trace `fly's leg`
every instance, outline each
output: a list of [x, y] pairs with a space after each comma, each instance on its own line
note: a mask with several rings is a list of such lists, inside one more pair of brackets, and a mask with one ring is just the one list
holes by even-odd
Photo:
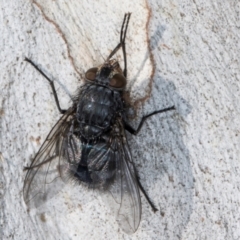
[[29, 62], [37, 71], [47, 79], [50, 84], [50, 85], [52, 89], [56, 104], [58, 109], [61, 114], [63, 114], [67, 111], [62, 109], [61, 109], [58, 98], [54, 84], [54, 82], [41, 70], [40, 69], [38, 66], [29, 59], [25, 57], [25, 61]]
[[153, 202], [151, 200], [147, 194], [140, 181], [140, 177], [139, 176], [136, 168], [134, 164], [133, 164], [136, 176], [137, 183], [140, 189], [148, 202], [151, 207], [153, 212], [155, 213], [157, 211], [159, 210], [155, 207], [155, 206]]
[[[121, 31], [120, 40], [121, 42], [122, 40], [122, 49], [124, 60], [124, 68], [123, 73], [126, 79], [127, 77], [127, 58], [126, 54], [125, 41], [127, 30], [128, 24], [130, 19], [131, 13], [129, 13], [127, 14], [127, 18], [126, 27], [124, 32], [124, 36], [122, 36], [123, 31]], [[126, 17], [126, 14], [125, 15]]]
[[[173, 107], [166, 108], [161, 110], [155, 111], [150, 114], [146, 115], [147, 116], [142, 117], [141, 121], [137, 129], [136, 130], [133, 128], [127, 123], [124, 124], [125, 129], [132, 134], [137, 135], [141, 129], [145, 121], [150, 117], [156, 114], [166, 112], [171, 110], [175, 110], [175, 106], [171, 106]], [[150, 205], [153, 211], [156, 212], [157, 210], [157, 209], [152, 202], [144, 189], [140, 181], [140, 179], [137, 173], [135, 166], [134, 167], [135, 171], [138, 185], [140, 189], [144, 195], [146, 199]]]
[[[131, 13], [126, 13], [128, 14], [125, 14], [121, 30], [120, 39], [120, 41], [122, 49], [124, 61], [124, 66], [123, 75], [124, 75], [126, 79], [127, 77], [127, 60], [126, 53], [125, 42], [127, 30], [129, 22], [131, 15]], [[125, 25], [125, 29], [124, 31], [124, 27]], [[125, 24], [126, 22], [126, 26]]]
[[126, 130], [132, 134], [137, 135], [141, 129], [145, 121], [150, 117], [157, 114], [165, 112], [172, 110], [175, 110], [175, 106], [171, 106], [173, 107], [166, 108], [161, 110], [155, 111], [143, 117], [142, 118], [139, 125], [137, 129], [135, 129], [132, 127], [127, 123], [126, 122], [124, 126]]
[[24, 169], [24, 171], [33, 169], [34, 168], [38, 168], [48, 162], [52, 161], [56, 156], [52, 156], [54, 157], [51, 157], [48, 159], [44, 161], [39, 164], [32, 166], [28, 167], [24, 167], [23, 171]]
[[113, 51], [112, 51], [107, 59], [107, 62], [115, 53], [122, 47], [124, 62], [124, 68], [123, 73], [126, 79], [127, 75], [127, 61], [125, 45], [125, 41], [128, 25], [130, 19], [131, 13], [126, 13], [124, 16], [124, 17], [121, 29], [120, 40], [119, 44], [115, 47]]

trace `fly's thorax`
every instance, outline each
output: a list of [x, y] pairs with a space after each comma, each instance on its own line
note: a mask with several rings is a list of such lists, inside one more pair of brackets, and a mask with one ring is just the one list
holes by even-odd
[[83, 87], [77, 103], [77, 120], [79, 124], [80, 134], [86, 139], [93, 139], [101, 135], [110, 129], [114, 123], [116, 118], [123, 110], [123, 104], [122, 99], [121, 92], [113, 90], [109, 88], [100, 85], [92, 84], [88, 84]]

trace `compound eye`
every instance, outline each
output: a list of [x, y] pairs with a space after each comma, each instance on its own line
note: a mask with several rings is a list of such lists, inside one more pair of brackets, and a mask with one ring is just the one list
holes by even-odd
[[96, 77], [96, 74], [98, 70], [98, 68], [91, 68], [88, 70], [87, 71], [85, 74], [85, 77], [87, 80], [94, 81]]
[[111, 80], [110, 79], [109, 85], [114, 88], [124, 88], [126, 85], [126, 79], [123, 75], [119, 74], [115, 74]]

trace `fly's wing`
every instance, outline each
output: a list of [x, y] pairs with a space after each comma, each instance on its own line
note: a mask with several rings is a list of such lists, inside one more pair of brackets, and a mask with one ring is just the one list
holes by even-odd
[[131, 156], [122, 122], [119, 118], [113, 128], [113, 129], [106, 144], [101, 143], [96, 145], [90, 152], [88, 161], [88, 167], [92, 172], [91, 177], [104, 181], [105, 179], [105, 191], [103, 198], [110, 207], [111, 211], [113, 211], [116, 217], [117, 222], [124, 232], [131, 234], [135, 232], [139, 225], [141, 217], [141, 202], [137, 178], [132, 161]]
[[114, 140], [116, 147], [115, 155], [116, 163], [116, 175], [115, 180], [111, 186], [109, 190], [114, 200], [113, 204], [117, 206], [116, 210], [117, 218], [116, 218], [120, 226], [126, 233], [130, 234], [134, 233], [137, 229], [139, 225], [141, 217], [141, 202], [137, 180], [137, 176], [132, 162], [131, 155], [125, 134], [125, 130], [124, 130], [122, 125], [119, 125], [121, 134], [121, 136], [115, 138]]
[[74, 111], [71, 107], [60, 119], [55, 125], [49, 134], [36, 155], [31, 164], [30, 167], [27, 167], [27, 173], [24, 182], [23, 193], [24, 199], [26, 203], [30, 208], [39, 206], [52, 197], [62, 189], [64, 183], [61, 181], [62, 173], [61, 169], [64, 164], [63, 152], [65, 146], [64, 142], [66, 142], [70, 131]]

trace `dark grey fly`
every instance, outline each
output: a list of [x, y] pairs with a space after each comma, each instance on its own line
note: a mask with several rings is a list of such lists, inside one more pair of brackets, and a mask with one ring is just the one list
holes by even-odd
[[[89, 69], [85, 74], [86, 83], [79, 89], [78, 94], [74, 97], [72, 106], [67, 110], [61, 109], [53, 81], [46, 76], [29, 58], [25, 59], [48, 80], [51, 86], [57, 106], [62, 116], [52, 129], [29, 167], [26, 167], [27, 172], [23, 188], [24, 200], [29, 207], [38, 207], [61, 189], [65, 181], [70, 178], [89, 187], [95, 188], [105, 192], [119, 224], [123, 231], [130, 234], [135, 232], [139, 226], [141, 215], [141, 202], [139, 190], [140, 189], [155, 212], [157, 210], [151, 201], [140, 183], [131, 155], [126, 136], [126, 130], [132, 134], [137, 134], [140, 130], [145, 120], [149, 117], [153, 115], [175, 109], [174, 106], [161, 110], [152, 113], [143, 117], [137, 129], [133, 129], [128, 123], [126, 115], [126, 108], [123, 95], [126, 84], [127, 72], [127, 62], [125, 46], [125, 41], [127, 29], [130, 17], [130, 12], [124, 15], [120, 37], [120, 42], [110, 54], [106, 61], [98, 67]], [[122, 49], [124, 60], [124, 69], [123, 72], [118, 62], [112, 58], [119, 49]]]

